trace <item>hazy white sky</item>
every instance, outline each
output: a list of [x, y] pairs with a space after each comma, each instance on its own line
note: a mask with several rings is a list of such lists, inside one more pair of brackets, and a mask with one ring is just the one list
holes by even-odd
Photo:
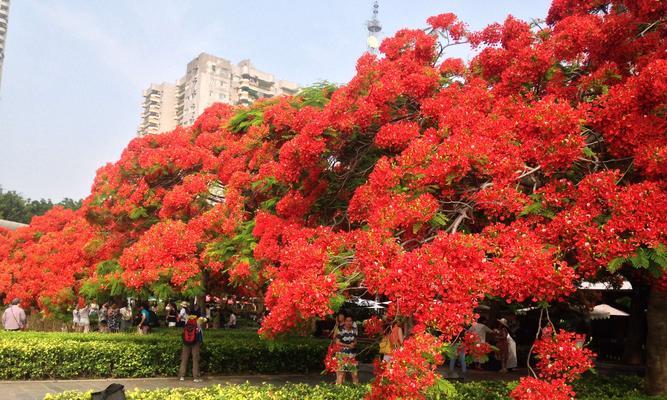
[[[356, 59], [365, 51], [366, 33], [364, 23], [371, 15], [371, 0], [310, 1], [306, 0], [279, 1], [165, 0], [12, 0], [0, 100], [0, 185], [6, 190], [15, 190], [31, 198], [50, 198], [56, 202], [64, 197], [81, 198], [88, 194], [96, 169], [105, 163], [116, 160], [127, 143], [135, 134], [139, 119], [142, 90], [151, 82], [174, 81], [184, 74], [186, 63], [201, 52], [207, 52], [236, 62], [249, 57], [258, 68], [303, 85], [322, 80], [344, 83], [353, 76]], [[427, 16], [453, 11], [473, 28], [480, 28], [492, 22], [501, 21], [509, 14], [523, 19], [544, 18], [548, 9], [549, 0], [410, 0], [380, 0], [380, 18], [385, 36], [403, 27], [424, 27]], [[468, 57], [467, 49], [456, 49], [452, 55]]]

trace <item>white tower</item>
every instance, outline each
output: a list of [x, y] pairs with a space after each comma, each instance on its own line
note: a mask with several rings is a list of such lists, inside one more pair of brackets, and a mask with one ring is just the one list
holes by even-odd
[[368, 36], [367, 41], [368, 51], [373, 54], [377, 54], [378, 50], [380, 44], [379, 35], [382, 29], [380, 22], [377, 17], [378, 13], [379, 6], [377, 0], [373, 1], [373, 16], [366, 24], [368, 32]]
[[5, 41], [7, 33], [9, 13], [9, 6], [10, 0], [0, 0], [0, 83], [2, 78], [2, 70], [4, 58], [5, 48]]

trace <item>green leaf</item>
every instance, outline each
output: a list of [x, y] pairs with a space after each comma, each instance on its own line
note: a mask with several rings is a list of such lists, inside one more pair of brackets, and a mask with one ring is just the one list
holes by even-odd
[[144, 218], [148, 217], [148, 214], [145, 208], [141, 207], [137, 207], [130, 211], [129, 216], [130, 219], [135, 220], [139, 218]]
[[442, 213], [438, 212], [437, 211], [430, 221], [431, 225], [435, 227], [443, 227], [447, 225], [448, 221], [448, 219], [446, 215]]
[[334, 312], [338, 312], [338, 311], [342, 306], [344, 303], [346, 299], [345, 297], [339, 294], [330, 299], [329, 302], [329, 306]]
[[639, 250], [636, 254], [629, 258], [630, 261], [635, 268], [642, 268], [646, 269], [649, 268], [650, 264], [650, 260], [646, 257], [645, 253]]
[[608, 265], [608, 270], [613, 273], [620, 269], [626, 261], [627, 260], [623, 257], [617, 257], [610, 261]]
[[584, 155], [588, 157], [595, 157], [596, 155], [596, 153], [589, 147], [584, 147], [583, 150], [582, 149]]
[[525, 206], [521, 213], [518, 215], [522, 216], [525, 216], [531, 214], [539, 214], [542, 209], [542, 203], [540, 202], [535, 202]]

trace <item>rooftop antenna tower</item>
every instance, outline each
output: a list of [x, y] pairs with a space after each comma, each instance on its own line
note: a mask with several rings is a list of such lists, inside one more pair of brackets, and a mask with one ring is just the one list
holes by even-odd
[[368, 36], [367, 41], [368, 51], [373, 54], [377, 54], [379, 48], [380, 42], [378, 37], [382, 27], [378, 18], [379, 5], [377, 0], [374, 0], [373, 5], [372, 17], [367, 23]]

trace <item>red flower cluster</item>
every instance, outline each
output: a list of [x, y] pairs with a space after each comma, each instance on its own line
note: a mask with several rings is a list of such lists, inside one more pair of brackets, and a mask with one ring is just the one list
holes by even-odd
[[464, 335], [462, 339], [462, 345], [466, 355], [471, 356], [477, 360], [485, 356], [491, 352], [493, 348], [489, 344], [485, 342], [481, 342], [479, 336], [472, 332], [467, 331]]
[[363, 324], [365, 336], [372, 338], [382, 335], [384, 328], [384, 323], [381, 319], [374, 315], [369, 318], [370, 319], [365, 320]]
[[440, 352], [443, 343], [429, 334], [418, 334], [406, 340], [403, 347], [392, 353], [392, 360], [383, 363], [376, 375], [376, 379], [373, 385], [373, 390], [367, 398], [373, 400], [425, 399], [425, 391], [435, 383], [437, 376], [435, 367], [443, 362], [443, 358]]
[[534, 378], [521, 378], [519, 385], [512, 391], [511, 397], [516, 400], [530, 400], [573, 399], [575, 395], [569, 383], [575, 380], [584, 372], [593, 367], [594, 353], [588, 349], [584, 348], [584, 336], [561, 330], [556, 334], [549, 326], [542, 330], [542, 337], [535, 342], [534, 350], [538, 361], [537, 366], [541, 380]]
[[562, 380], [553, 380], [549, 381], [541, 380], [531, 377], [521, 377], [519, 384], [511, 393], [510, 396], [513, 400], [573, 400], [575, 397], [575, 393], [571, 386], [570, 386]]
[[593, 359], [595, 355], [592, 351], [584, 347], [584, 336], [561, 330], [557, 333], [553, 332], [552, 328], [548, 327], [543, 329], [541, 338], [535, 342], [534, 350], [538, 360], [537, 367], [539, 371], [539, 376], [547, 380], [562, 380], [566, 382], [571, 382], [578, 378], [582, 373], [593, 367]]

